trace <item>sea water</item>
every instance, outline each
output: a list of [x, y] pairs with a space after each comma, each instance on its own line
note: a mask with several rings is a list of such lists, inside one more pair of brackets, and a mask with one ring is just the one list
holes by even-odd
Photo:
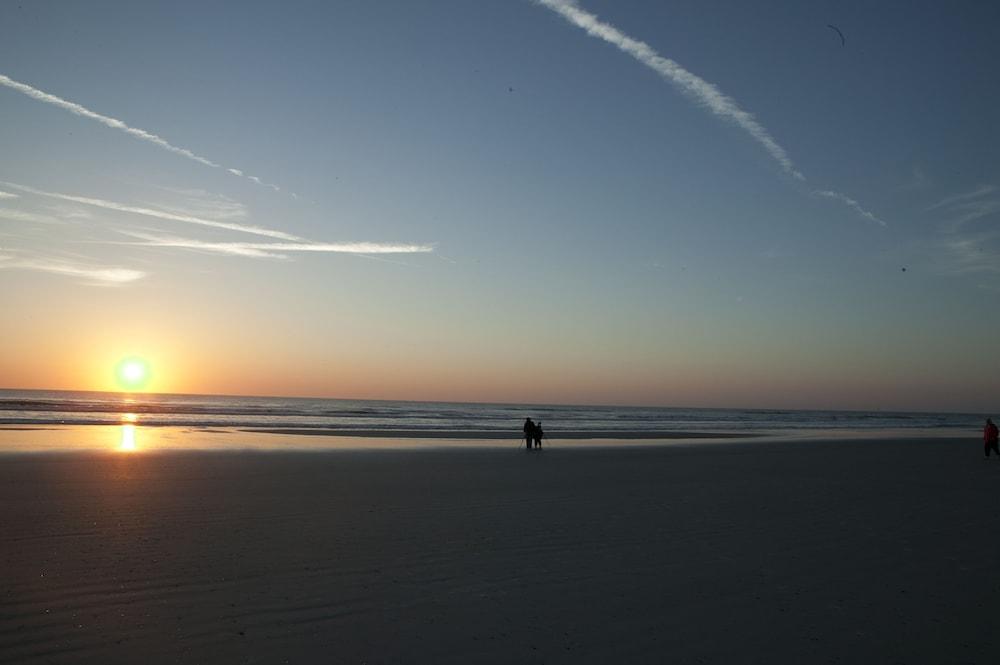
[[123, 421], [149, 426], [171, 426], [193, 428], [270, 429], [379, 434], [390, 436], [395, 432], [433, 433], [442, 437], [476, 434], [483, 438], [501, 438], [518, 433], [526, 416], [541, 422], [550, 438], [562, 432], [597, 438], [613, 438], [627, 434], [644, 438], [681, 433], [777, 434], [794, 431], [848, 430], [857, 431], [947, 429], [970, 431], [981, 426], [982, 414], [881, 411], [841, 411], [503, 404], [161, 394], [133, 394], [97, 392], [0, 390], [0, 426], [85, 425], [120, 425]]

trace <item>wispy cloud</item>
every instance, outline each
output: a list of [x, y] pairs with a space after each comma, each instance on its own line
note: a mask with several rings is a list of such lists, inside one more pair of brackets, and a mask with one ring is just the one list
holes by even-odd
[[951, 261], [949, 272], [956, 274], [981, 273], [1000, 274], [1000, 250], [998, 250], [998, 236], [994, 233], [984, 233], [972, 235], [954, 236], [945, 239], [945, 246], [950, 254]]
[[213, 242], [129, 231], [122, 232], [142, 241], [134, 244], [151, 247], [178, 248], [256, 258], [286, 258], [282, 252], [305, 252], [338, 253], [371, 255], [394, 254], [427, 253], [433, 251], [433, 246], [425, 244], [377, 243], [371, 242], [351, 242], [331, 243], [307, 241], [284, 243]]
[[50, 216], [18, 210], [5, 208], [0, 208], [0, 219], [4, 219], [19, 222], [47, 224], [56, 224], [60, 223], [60, 219]]
[[994, 199], [984, 200], [966, 201], [952, 206], [951, 210], [955, 215], [952, 219], [948, 220], [947, 225], [950, 230], [957, 231], [974, 221], [988, 217], [1000, 212], [1000, 200]]
[[38, 89], [0, 74], [0, 85], [10, 88], [36, 100], [61, 108], [76, 115], [96, 121], [108, 127], [119, 130], [171, 152], [209, 167], [223, 169], [232, 174], [247, 178], [256, 183], [270, 188], [280, 192], [279, 186], [262, 182], [260, 178], [245, 175], [242, 170], [225, 167], [188, 149], [175, 146], [154, 133], [128, 125], [124, 121], [98, 113], [78, 104]]
[[1000, 191], [997, 186], [990, 184], [978, 186], [972, 190], [949, 196], [927, 208], [927, 210], [939, 210], [948, 216], [943, 225], [943, 230], [948, 233], [957, 233], [961, 231], [972, 222], [1000, 213], [1000, 197], [994, 195]]
[[208, 219], [191, 215], [175, 213], [151, 208], [123, 204], [116, 202], [102, 199], [49, 192], [13, 183], [3, 182], [4, 186], [35, 195], [97, 207], [110, 210], [141, 215], [166, 220], [206, 226], [292, 241], [298, 241], [302, 239], [286, 232], [238, 223]]
[[969, 191], [949, 196], [928, 207], [927, 210], [932, 210], [947, 207], [959, 203], [979, 198], [991, 194], [997, 190], [996, 185], [981, 185]]
[[172, 194], [177, 200], [167, 204], [157, 204], [155, 208], [178, 214], [202, 217], [214, 220], [233, 221], [245, 219], [249, 216], [249, 211], [246, 205], [226, 196], [199, 189], [179, 189], [167, 187], [157, 187]]
[[90, 220], [94, 218], [94, 214], [78, 206], [61, 204], [52, 204], [44, 207], [48, 210], [52, 212], [61, 219], [68, 220]]
[[0, 191], [0, 199], [15, 199], [19, 197], [19, 195], [17, 194]]
[[[995, 196], [1000, 190], [996, 185], [987, 184], [946, 197], [928, 208], [947, 218], [940, 222], [941, 237], [936, 259], [945, 274], [967, 275], [971, 274], [1000, 275], [1000, 231], [983, 224], [970, 223], [1000, 213], [1000, 197]], [[986, 288], [997, 288], [995, 283], [991, 285], [980, 285]]]
[[[787, 174], [800, 181], [806, 181], [805, 176], [798, 170], [787, 152], [754, 116], [740, 107], [733, 99], [722, 92], [718, 87], [686, 69], [675, 61], [661, 55], [647, 43], [630, 37], [615, 27], [599, 19], [596, 15], [581, 8], [575, 0], [535, 0], [538, 4], [551, 10], [573, 25], [582, 29], [589, 35], [612, 45], [654, 71], [697, 103], [717, 116], [733, 123], [744, 131], [765, 149]], [[827, 190], [823, 195], [840, 201], [866, 218], [885, 226], [885, 222], [861, 207], [858, 203], [848, 196]]]
[[855, 200], [845, 195], [835, 191], [827, 190], [813, 192], [819, 196], [824, 197], [839, 201], [843, 203], [854, 210], [863, 217], [884, 227], [886, 226], [886, 222], [879, 218], [871, 212], [865, 209]]
[[656, 72], [687, 95], [716, 115], [732, 122], [745, 131], [767, 151], [780, 165], [785, 172], [800, 180], [804, 180], [804, 176], [797, 170], [787, 152], [758, 121], [716, 86], [687, 70], [675, 61], [662, 56], [646, 43], [632, 38], [611, 25], [602, 21], [595, 15], [579, 7], [575, 0], [535, 0], [541, 5], [557, 13], [572, 24], [584, 30], [591, 36], [608, 42]]
[[26, 270], [50, 273], [73, 277], [83, 278], [90, 283], [109, 285], [125, 284], [144, 278], [147, 274], [141, 271], [125, 268], [110, 266], [97, 266], [74, 264], [58, 259], [32, 258], [21, 259], [10, 256], [0, 256], [0, 269]]
[[906, 181], [896, 187], [901, 190], [917, 190], [928, 186], [931, 180], [920, 163], [914, 163], [911, 167], [909, 176]]

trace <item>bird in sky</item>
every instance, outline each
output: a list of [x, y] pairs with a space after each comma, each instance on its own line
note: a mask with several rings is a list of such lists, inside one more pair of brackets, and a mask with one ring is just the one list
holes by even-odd
[[839, 28], [831, 24], [827, 24], [827, 28], [828, 27], [836, 32], [839, 36], [842, 43], [842, 47], [846, 45], [846, 40], [843, 34]]

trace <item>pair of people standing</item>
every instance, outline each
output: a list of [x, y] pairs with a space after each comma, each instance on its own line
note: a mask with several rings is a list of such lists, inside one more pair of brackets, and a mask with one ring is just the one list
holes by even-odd
[[526, 418], [523, 429], [527, 450], [531, 450], [534, 442], [534, 448], [541, 449], [541, 444], [544, 433], [541, 427], [541, 422], [535, 424], [531, 418]]
[[998, 437], [1000, 437], [1000, 431], [997, 426], [991, 419], [987, 418], [983, 433], [984, 443], [984, 452], [987, 459], [991, 450], [995, 452], [1000, 456], [1000, 448], [998, 448]]

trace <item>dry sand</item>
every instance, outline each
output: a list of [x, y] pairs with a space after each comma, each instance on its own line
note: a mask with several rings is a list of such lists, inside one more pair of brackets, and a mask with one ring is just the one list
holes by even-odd
[[1000, 656], [994, 633], [1000, 612], [1000, 518], [997, 511], [1000, 459], [984, 462], [976, 439], [961, 441], [925, 440], [698, 444], [613, 450], [552, 448], [539, 455], [513, 450], [433, 450], [303, 453], [93, 453], [0, 456], [0, 662], [113, 663], [666, 663], [989, 663]]

